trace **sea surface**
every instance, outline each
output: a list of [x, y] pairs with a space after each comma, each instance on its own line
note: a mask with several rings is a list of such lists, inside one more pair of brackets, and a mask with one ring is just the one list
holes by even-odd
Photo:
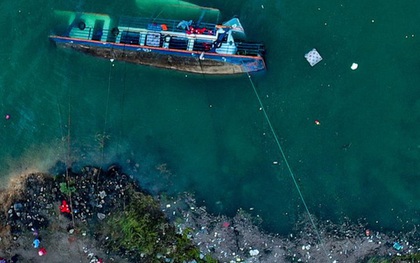
[[[3, 185], [13, 176], [34, 171], [53, 171], [58, 167], [72, 166], [76, 170], [86, 164], [104, 166], [117, 162], [153, 193], [167, 192], [173, 194], [185, 191], [193, 192], [212, 213], [233, 215], [240, 207], [261, 218], [267, 231], [289, 233], [304, 208], [247, 76], [216, 77], [181, 73], [92, 57], [69, 50], [60, 49], [51, 44], [48, 37], [56, 25], [55, 10], [83, 11], [121, 15], [163, 17], [178, 9], [165, 4], [180, 1], [114, 1], [48, 0], [30, 1], [0, 1], [0, 128], [0, 176]], [[221, 10], [220, 22], [238, 15], [250, 40], [265, 42], [267, 71], [250, 75], [253, 81], [311, 213], [324, 220], [329, 219], [337, 222], [348, 216], [353, 221], [364, 217], [372, 228], [409, 231], [420, 222], [420, 2], [416, 0], [397, 1], [361, 0], [345, 1], [239, 0], [229, 1], [215, 0], [210, 2], [198, 0], [191, 3], [210, 6]], [[314, 47], [324, 59], [312, 68], [303, 57]], [[350, 68], [353, 62], [358, 64], [356, 71]]]

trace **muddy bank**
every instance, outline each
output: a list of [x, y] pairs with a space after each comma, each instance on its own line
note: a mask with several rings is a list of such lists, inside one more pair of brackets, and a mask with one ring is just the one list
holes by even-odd
[[[175, 198], [163, 196], [153, 197], [144, 192], [136, 181], [121, 171], [117, 165], [105, 170], [93, 167], [86, 167], [77, 172], [67, 171], [58, 175], [32, 174], [13, 179], [9, 186], [0, 192], [0, 256], [12, 262], [364, 262], [373, 257], [396, 258], [402, 262], [403, 256], [419, 253], [419, 235], [415, 227], [410, 233], [381, 233], [368, 228], [366, 224], [347, 221], [341, 224], [316, 221], [323, 241], [322, 246], [308, 219], [303, 217], [296, 225], [295, 231], [287, 237], [266, 233], [260, 229], [257, 219], [240, 209], [235, 217], [215, 216], [207, 212], [205, 207], [198, 207], [192, 195], [184, 194]], [[399, 250], [393, 247], [396, 241], [403, 247]], [[45, 255], [39, 256], [40, 251]]]

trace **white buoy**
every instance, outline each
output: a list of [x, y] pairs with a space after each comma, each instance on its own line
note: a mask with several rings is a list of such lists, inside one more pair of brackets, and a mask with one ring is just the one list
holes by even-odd
[[356, 70], [358, 68], [358, 64], [357, 63], [353, 63], [351, 66], [351, 67], [352, 70]]

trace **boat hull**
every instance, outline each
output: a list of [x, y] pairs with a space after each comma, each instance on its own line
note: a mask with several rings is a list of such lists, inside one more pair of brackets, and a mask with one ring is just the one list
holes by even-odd
[[190, 51], [177, 50], [155, 47], [121, 44], [88, 40], [83, 40], [66, 37], [56, 36], [50, 36], [50, 39], [60, 47], [69, 48], [93, 56], [139, 64], [187, 72], [202, 74], [218, 75], [237, 74], [265, 70], [265, 64], [263, 58], [258, 56], [225, 55], [214, 53]]

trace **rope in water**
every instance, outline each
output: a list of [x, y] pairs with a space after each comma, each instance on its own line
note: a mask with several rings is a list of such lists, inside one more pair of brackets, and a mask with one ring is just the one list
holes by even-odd
[[299, 195], [302, 202], [308, 215], [312, 225], [315, 231], [320, 242], [320, 246], [321, 246], [327, 258], [329, 257], [327, 251], [326, 251], [324, 243], [317, 227], [313, 219], [302, 193], [293, 173], [290, 165], [287, 159], [283, 149], [280, 143], [277, 135], [274, 129], [266, 111], [261, 99], [257, 91], [253, 81], [249, 73], [247, 71], [247, 75], [256, 96], [259, 102], [261, 108], [273, 135], [279, 150], [285, 163], [291, 177]]

